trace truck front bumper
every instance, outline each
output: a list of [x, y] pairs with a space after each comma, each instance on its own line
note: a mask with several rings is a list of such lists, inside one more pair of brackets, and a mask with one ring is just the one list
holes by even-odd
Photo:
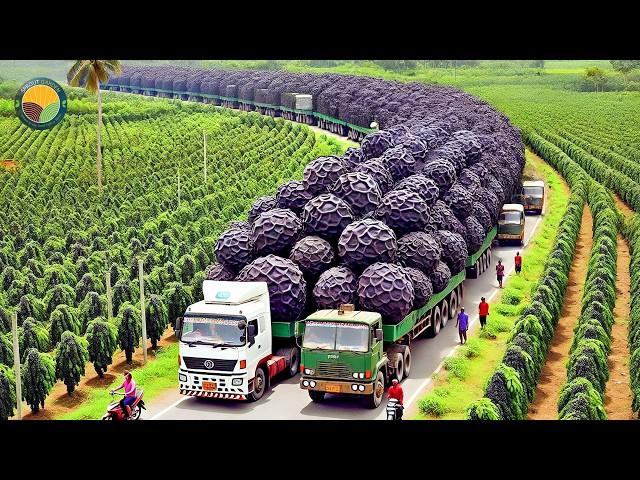
[[520, 240], [524, 237], [520, 234], [498, 234], [498, 239], [501, 240]]
[[[211, 398], [218, 398], [234, 400], [246, 400], [247, 396], [252, 390], [253, 386], [250, 380], [247, 373], [230, 375], [216, 375], [216, 373], [202, 372], [192, 371], [180, 368], [179, 371], [179, 391], [181, 395]], [[234, 378], [236, 385], [234, 385]]]
[[321, 380], [308, 377], [302, 377], [300, 381], [300, 386], [302, 389], [339, 394], [352, 394], [369, 395], [373, 393], [374, 386], [373, 382], [367, 383], [356, 381], [358, 380], [350, 381]]

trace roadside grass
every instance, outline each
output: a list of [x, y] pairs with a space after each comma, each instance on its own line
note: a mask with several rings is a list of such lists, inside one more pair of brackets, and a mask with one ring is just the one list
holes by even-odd
[[[177, 388], [177, 365], [178, 343], [174, 343], [159, 350], [155, 359], [144, 366], [131, 370], [137, 385], [144, 390], [143, 400], [147, 403], [165, 390], [171, 388]], [[118, 376], [116, 380], [106, 389], [92, 389], [87, 398], [80, 407], [69, 413], [56, 418], [64, 420], [93, 420], [100, 419], [105, 412], [107, 407], [113, 401], [108, 391], [118, 387], [122, 381], [122, 376]]]
[[512, 274], [508, 279], [503, 290], [492, 303], [486, 328], [480, 331], [476, 324], [466, 345], [459, 347], [453, 355], [444, 361], [442, 370], [434, 376], [433, 388], [418, 401], [419, 414], [413, 419], [464, 419], [466, 407], [473, 401], [483, 396], [486, 384], [490, 376], [503, 357], [510, 332], [519, 315], [529, 302], [538, 280], [543, 271], [544, 263], [553, 245], [555, 234], [568, 202], [569, 191], [561, 179], [560, 175], [541, 159], [527, 150], [527, 165], [545, 179], [547, 191], [547, 201], [546, 213], [535, 235], [523, 252], [523, 267], [520, 275]]

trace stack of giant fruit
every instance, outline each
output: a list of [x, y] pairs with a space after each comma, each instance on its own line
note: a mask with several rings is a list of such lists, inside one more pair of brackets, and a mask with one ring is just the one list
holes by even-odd
[[219, 237], [216, 247], [217, 264], [207, 267], [207, 279], [263, 282], [268, 283], [273, 321], [292, 322], [317, 309], [336, 308], [343, 303], [354, 303], [359, 309], [379, 312], [386, 323], [397, 324], [410, 312], [425, 305], [434, 294], [444, 289], [452, 276], [464, 270], [467, 257], [481, 246], [487, 233], [496, 223], [501, 207], [514, 191], [524, 165], [524, 155], [499, 146], [492, 136], [454, 128], [446, 121], [423, 120], [397, 125], [368, 135], [359, 148], [349, 148], [343, 156], [320, 157], [307, 164], [301, 181], [294, 180], [281, 185], [275, 195], [257, 198], [248, 214], [248, 222], [235, 222]]

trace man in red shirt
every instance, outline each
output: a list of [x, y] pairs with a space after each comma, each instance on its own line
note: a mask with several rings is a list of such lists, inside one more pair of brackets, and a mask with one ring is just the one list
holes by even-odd
[[481, 301], [479, 305], [479, 316], [481, 327], [482, 330], [486, 324], [486, 319], [489, 313], [489, 304], [485, 301], [485, 297], [481, 297]]
[[515, 271], [518, 275], [521, 271], [522, 261], [522, 257], [521, 257], [519, 252], [517, 252], [515, 258]]
[[395, 399], [398, 401], [398, 405], [396, 409], [396, 419], [401, 420], [403, 413], [403, 396], [404, 396], [402, 388], [397, 379], [394, 378], [392, 381], [392, 385], [389, 389], [388, 394], [388, 399]]

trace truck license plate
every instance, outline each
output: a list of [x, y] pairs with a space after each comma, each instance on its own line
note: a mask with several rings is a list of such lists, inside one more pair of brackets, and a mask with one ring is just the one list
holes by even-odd
[[326, 391], [332, 393], [340, 393], [341, 390], [339, 385], [333, 384], [326, 384], [325, 387]]
[[208, 391], [216, 391], [217, 389], [217, 384], [214, 382], [203, 381], [203, 390]]

